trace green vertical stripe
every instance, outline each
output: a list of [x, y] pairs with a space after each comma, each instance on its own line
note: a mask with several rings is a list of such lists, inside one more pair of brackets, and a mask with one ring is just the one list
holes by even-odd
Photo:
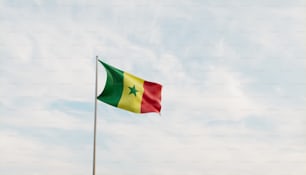
[[119, 102], [120, 101], [123, 90], [123, 71], [122, 71], [103, 62], [99, 60], [100, 64], [101, 62], [102, 64], [106, 70], [107, 74], [107, 78], [105, 86], [103, 91], [97, 98], [97, 99], [113, 106], [117, 107]]

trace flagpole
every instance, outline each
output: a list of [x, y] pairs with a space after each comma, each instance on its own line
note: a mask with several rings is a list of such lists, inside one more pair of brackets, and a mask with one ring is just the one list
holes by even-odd
[[96, 133], [97, 117], [97, 87], [98, 71], [98, 56], [96, 56], [96, 67], [95, 84], [95, 95], [94, 99], [95, 103], [94, 120], [94, 133], [93, 150], [93, 175], [95, 175], [95, 171], [96, 159]]

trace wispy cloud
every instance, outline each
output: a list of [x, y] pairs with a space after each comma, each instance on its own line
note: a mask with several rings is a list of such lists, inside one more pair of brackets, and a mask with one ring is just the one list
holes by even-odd
[[[0, 159], [0, 174], [14, 175], [19, 174], [83, 174], [91, 171], [94, 85], [94, 59], [96, 55], [110, 64], [151, 81], [163, 83], [162, 115], [148, 114], [141, 116], [127, 112], [99, 103], [98, 116], [97, 172], [109, 174], [179, 174], [305, 174], [306, 151], [305, 146], [305, 82], [305, 40], [301, 39], [305, 34], [304, 19], [305, 4], [301, 1], [215, 1], [211, 2], [189, 1], [111, 1], [26, 1], [0, 1], [0, 76], [0, 141], [0, 155], [6, 159]], [[99, 71], [99, 93], [103, 88], [106, 74], [101, 65]]]

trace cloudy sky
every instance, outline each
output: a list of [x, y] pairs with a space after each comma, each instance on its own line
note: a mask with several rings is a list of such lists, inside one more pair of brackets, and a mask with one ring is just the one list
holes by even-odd
[[[212, 1], [130, 0], [126, 1], [70, 0], [0, 0], [0, 175], [7, 175], [62, 175], [66, 174], [83, 175], [92, 173], [93, 127], [95, 60], [96, 55], [109, 64], [148, 80], [163, 84], [162, 107], [161, 116], [155, 113], [142, 115], [130, 113], [99, 102], [98, 107], [97, 163], [96, 174], [119, 175], [133, 175], [137, 174], [156, 175], [264, 175], [306, 175], [306, 78], [306, 30], [306, 3], [301, 0], [216, 0]], [[103, 89], [106, 75], [103, 67], [99, 64], [99, 93]]]

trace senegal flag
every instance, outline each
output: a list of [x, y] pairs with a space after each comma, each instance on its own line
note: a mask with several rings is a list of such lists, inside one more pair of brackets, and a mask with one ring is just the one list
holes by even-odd
[[137, 113], [142, 113], [155, 112], [160, 113], [161, 105], [161, 92], [162, 86], [157, 83], [146, 81], [133, 75], [118, 69], [107, 64], [99, 60], [102, 64], [106, 70], [107, 74], [107, 78], [105, 86], [103, 91], [97, 98], [97, 99], [113, 106]]

